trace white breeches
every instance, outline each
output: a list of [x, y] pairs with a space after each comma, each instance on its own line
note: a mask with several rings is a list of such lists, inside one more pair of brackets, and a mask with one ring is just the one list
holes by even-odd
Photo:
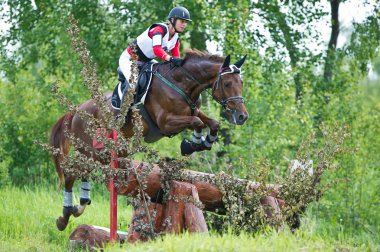
[[127, 50], [124, 50], [119, 59], [119, 67], [127, 81], [129, 82], [129, 81], [131, 74], [131, 65], [132, 65], [131, 61], [131, 57]]

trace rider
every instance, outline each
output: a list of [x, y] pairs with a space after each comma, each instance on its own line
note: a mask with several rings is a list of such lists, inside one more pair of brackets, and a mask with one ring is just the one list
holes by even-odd
[[[119, 61], [118, 75], [119, 83], [116, 88], [119, 90], [119, 98], [121, 98], [124, 89], [129, 86], [129, 81], [131, 74], [131, 57], [135, 58], [139, 67], [145, 63], [153, 60], [157, 57], [165, 61], [167, 61], [177, 66], [181, 66], [184, 61], [180, 58], [180, 44], [178, 34], [183, 32], [187, 25], [187, 21], [191, 21], [189, 11], [183, 7], [179, 6], [173, 8], [168, 15], [169, 22], [161, 23], [156, 23], [152, 25], [134, 40], [121, 55]], [[112, 97], [112, 106], [117, 109], [121, 105], [116, 103]], [[135, 51], [131, 48], [135, 47]], [[170, 52], [171, 56], [167, 53]]]

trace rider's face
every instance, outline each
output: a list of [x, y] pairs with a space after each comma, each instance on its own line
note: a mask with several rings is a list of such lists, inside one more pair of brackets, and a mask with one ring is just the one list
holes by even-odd
[[175, 27], [178, 32], [183, 32], [187, 25], [188, 21], [186, 20], [181, 19], [177, 19], [176, 24], [175, 22]]

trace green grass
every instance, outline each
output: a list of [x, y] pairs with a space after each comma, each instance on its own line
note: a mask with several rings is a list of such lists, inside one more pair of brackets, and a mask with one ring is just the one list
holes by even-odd
[[[62, 232], [58, 231], [55, 225], [55, 219], [61, 214], [62, 206], [62, 194], [48, 187], [44, 187], [31, 189], [27, 188], [21, 189], [13, 187], [8, 187], [0, 190], [0, 251], [67, 251], [68, 238], [73, 229], [80, 224], [90, 224], [107, 227], [109, 226], [109, 202], [104, 188], [96, 189], [92, 194], [93, 201], [80, 218], [72, 218], [66, 230]], [[303, 224], [300, 230], [293, 234], [286, 229], [280, 233], [270, 229], [255, 235], [245, 234], [238, 236], [228, 233], [221, 235], [212, 233], [208, 234], [185, 234], [178, 236], [168, 235], [150, 242], [133, 245], [128, 244], [122, 247], [116, 246], [107, 247], [106, 251], [230, 251], [380, 251], [380, 246], [377, 242], [359, 232], [356, 237], [341, 233], [331, 234], [328, 224], [318, 224], [310, 217], [303, 219]], [[119, 197], [119, 215], [118, 224], [122, 230], [126, 230], [131, 216], [131, 208], [126, 206], [125, 197]]]
[[[75, 227], [81, 224], [90, 224], [100, 226], [109, 227], [109, 199], [105, 197], [106, 193], [101, 190], [97, 192], [92, 192], [92, 201], [91, 205], [87, 207], [83, 215], [77, 218], [72, 217], [67, 228], [62, 232], [58, 231], [55, 222], [56, 218], [62, 214], [62, 193], [47, 187], [31, 189], [26, 188], [22, 189], [10, 187], [0, 189], [0, 251], [64, 251], [67, 247], [68, 237]], [[131, 217], [131, 208], [126, 206], [126, 202], [125, 197], [118, 197], [118, 223], [126, 229]], [[80, 202], [77, 198], [73, 201]]]

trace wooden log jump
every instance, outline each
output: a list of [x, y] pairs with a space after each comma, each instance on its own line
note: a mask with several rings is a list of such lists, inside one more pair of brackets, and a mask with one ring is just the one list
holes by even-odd
[[[148, 232], [156, 234], [169, 233], [179, 234], [186, 230], [191, 233], [196, 232], [207, 232], [208, 230], [207, 225], [202, 210], [197, 207], [194, 203], [190, 201], [178, 200], [178, 198], [190, 198], [195, 201], [200, 200], [195, 186], [189, 183], [185, 182], [171, 181], [169, 194], [171, 197], [165, 202], [161, 203], [150, 203], [148, 207], [149, 214], [147, 214], [142, 201], [140, 207], [134, 208], [133, 215], [128, 232], [128, 242], [132, 243], [138, 241], [146, 241], [149, 237], [149, 235], [143, 234], [147, 231], [141, 226], [145, 226]], [[148, 218], [154, 216], [154, 221]], [[148, 230], [151, 224], [153, 230]]]
[[[117, 234], [117, 195], [122, 195], [134, 197], [141, 195], [141, 189], [154, 201], [146, 205], [145, 199], [140, 200], [140, 204], [134, 208], [131, 222], [128, 232], [128, 242], [145, 241], [150, 237], [146, 233], [156, 234], [165, 233], [182, 233], [185, 229], [189, 232], [208, 232], [207, 225], [202, 211], [197, 203], [202, 202], [204, 210], [211, 211], [219, 210], [224, 211], [226, 210], [223, 200], [223, 193], [218, 186], [217, 180], [227, 175], [221, 174], [217, 175], [188, 170], [180, 170], [176, 177], [170, 178], [164, 178], [160, 167], [156, 164], [152, 166], [145, 163], [137, 161], [130, 161], [126, 160], [133, 168], [123, 175], [119, 175], [110, 179], [107, 187], [110, 192], [110, 228], [108, 241], [113, 242], [117, 240], [122, 240], [121, 236]], [[281, 209], [285, 204], [284, 200], [278, 199], [278, 194], [279, 188], [273, 185], [266, 185], [268, 190], [268, 195], [261, 198], [260, 203], [264, 206], [270, 206], [272, 210], [266, 210], [267, 216], [271, 217], [273, 210], [279, 214]], [[247, 194], [254, 194], [260, 186], [260, 184], [250, 181], [238, 178], [228, 177], [234, 185], [240, 185], [245, 186]], [[111, 169], [123, 168], [121, 164], [117, 161], [117, 153], [111, 153], [110, 165]], [[170, 185], [168, 194], [169, 196], [166, 201], [162, 201], [163, 191], [163, 180]], [[87, 232], [88, 227], [80, 227], [72, 233], [73, 237], [79, 236], [85, 231]], [[106, 136], [117, 142], [117, 135], [116, 131], [112, 131]], [[94, 241], [96, 241], [100, 229], [93, 229]], [[103, 148], [102, 144], [94, 141], [94, 148]], [[101, 234], [98, 239], [100, 245], [104, 239], [104, 234]], [[141, 226], [150, 228], [147, 233]], [[144, 183], [144, 188], [141, 188], [141, 183]], [[141, 178], [143, 173], [147, 175]]]
[[[200, 201], [204, 204], [204, 210], [211, 211], [215, 211], [216, 209], [225, 210], [225, 207], [223, 201], [223, 194], [215, 182], [217, 175], [189, 170], [182, 170], [180, 175], [181, 179], [180, 181], [189, 183], [195, 186], [199, 196]], [[145, 179], [146, 181], [146, 189], [143, 191], [148, 194], [151, 198], [155, 198], [160, 192], [163, 189], [161, 183], [162, 176], [160, 167], [156, 164], [154, 164], [152, 169]], [[118, 179], [123, 179], [128, 182], [126, 186], [122, 185], [117, 188], [117, 192], [119, 195], [123, 195], [135, 197], [138, 194], [139, 182], [135, 172], [129, 172], [128, 175]], [[254, 194], [256, 190], [260, 187], [259, 183], [254, 182], [243, 179], [235, 178], [231, 177], [231, 178], [235, 184], [246, 185], [247, 193]], [[269, 191], [268, 197], [272, 197], [277, 198], [279, 193], [279, 187], [271, 184], [266, 184]], [[132, 161], [134, 167], [137, 173], [141, 172], [145, 169], [149, 169], [148, 164], [137, 161]], [[281, 208], [284, 203], [281, 199], [279, 202]]]
[[[145, 183], [145, 187], [144, 192], [155, 202], [151, 203], [147, 207], [139, 207], [134, 209], [132, 220], [128, 233], [128, 242], [144, 241], [148, 239], [141, 227], [151, 225], [151, 231], [157, 234], [162, 233], [180, 233], [186, 230], [189, 232], [207, 232], [207, 226], [202, 211], [194, 202], [200, 201], [206, 211], [226, 210], [223, 201], [223, 194], [216, 183], [216, 175], [189, 170], [180, 170], [180, 179], [172, 180], [170, 182], [169, 200], [165, 202], [156, 199], [162, 198], [162, 176], [160, 167], [155, 163], [151, 170], [144, 179]], [[149, 169], [149, 165], [138, 161], [131, 161], [134, 169], [124, 176], [117, 179], [127, 181], [127, 185], [120, 184], [116, 190], [119, 195], [135, 197], [140, 193], [140, 185], [139, 176], [144, 170]], [[281, 209], [285, 204], [284, 200], [278, 199], [278, 194], [279, 188], [273, 185], [266, 185], [269, 191], [268, 195], [261, 198], [260, 203], [264, 206], [271, 206], [264, 211], [268, 217], [272, 217], [273, 211], [279, 214]], [[247, 193], [253, 195], [260, 186], [260, 184], [247, 180], [235, 178], [231, 178], [234, 184], [246, 185]], [[177, 198], [191, 199], [189, 200], [173, 200]], [[149, 216], [155, 216], [155, 220], [149, 220]], [[143, 206], [143, 201], [139, 204]], [[168, 218], [170, 221], [170, 226], [168, 223]]]

